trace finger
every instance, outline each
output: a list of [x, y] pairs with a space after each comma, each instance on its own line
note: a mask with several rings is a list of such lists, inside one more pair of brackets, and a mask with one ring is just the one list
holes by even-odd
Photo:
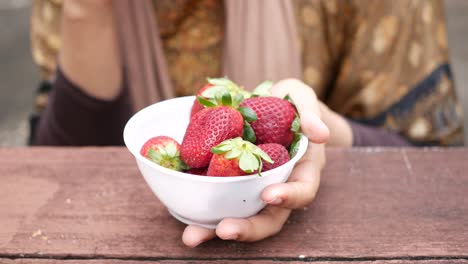
[[215, 231], [216, 230], [204, 228], [199, 226], [192, 225], [188, 225], [185, 229], [182, 236], [182, 240], [185, 245], [189, 247], [195, 247], [204, 242], [212, 239], [216, 236]]
[[293, 100], [301, 117], [301, 128], [304, 134], [314, 143], [324, 143], [328, 140], [330, 132], [328, 128], [321, 119], [321, 113], [318, 100], [312, 88], [298, 80], [292, 79], [286, 79], [275, 84], [271, 89], [273, 95], [282, 98], [288, 94]]
[[289, 181], [306, 181], [304, 182], [312, 181], [315, 176], [321, 172], [325, 165], [326, 161], [325, 144], [319, 144], [309, 143], [306, 151], [304, 155], [296, 164], [288, 180]]
[[302, 208], [311, 203], [315, 197], [316, 193], [317, 193], [320, 181], [319, 175], [314, 181], [308, 182], [291, 182], [279, 184], [272, 185], [268, 187], [263, 191], [262, 196], [262, 200], [266, 203], [272, 205], [276, 205], [287, 208], [292, 209]]
[[290, 209], [273, 206], [268, 206], [258, 214], [249, 218], [244, 219], [242, 218], [228, 218], [221, 221], [218, 225], [216, 231], [216, 235], [220, 238], [226, 240], [249, 241], [258, 241], [273, 235], [279, 232], [289, 216], [291, 211]]
[[302, 110], [300, 113], [301, 129], [304, 134], [311, 142], [316, 143], [326, 143], [330, 137], [330, 133], [329, 129], [325, 124], [316, 114]]
[[324, 146], [311, 143], [303, 158], [297, 163], [287, 183], [274, 184], [267, 187], [262, 193], [262, 199], [266, 204], [275, 205], [292, 209], [301, 208], [313, 201], [320, 185], [320, 174], [325, 162]]

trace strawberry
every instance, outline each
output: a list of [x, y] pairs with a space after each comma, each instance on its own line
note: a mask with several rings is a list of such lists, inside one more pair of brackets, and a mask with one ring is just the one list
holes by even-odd
[[143, 145], [140, 151], [141, 155], [159, 165], [173, 170], [180, 171], [187, 169], [187, 167], [181, 159], [180, 154], [180, 145], [177, 141], [170, 137], [164, 136], [158, 136], [150, 139]]
[[200, 103], [198, 98], [200, 97], [206, 100], [214, 101], [214, 100], [217, 95], [221, 95], [225, 93], [229, 93], [233, 99], [235, 97], [240, 94], [243, 98], [250, 97], [250, 93], [246, 91], [241, 87], [236, 84], [227, 78], [207, 78], [208, 83], [204, 86], [197, 92], [196, 97], [192, 106], [191, 111], [191, 118], [196, 113], [201, 110], [206, 106]]
[[261, 144], [257, 146], [267, 154], [274, 161], [275, 162], [271, 164], [269, 163], [265, 163], [262, 171], [267, 171], [273, 169], [282, 165], [289, 161], [290, 159], [288, 151], [284, 146], [276, 143], [268, 143], [264, 144]]
[[[200, 96], [202, 96], [203, 92], [214, 86], [211, 84], [206, 84], [206, 85], [201, 88], [203, 89], [201, 89], [197, 92], [196, 97], [192, 106], [191, 111], [190, 117], [193, 117], [194, 114], [203, 109], [204, 109], [204, 106], [198, 102], [197, 98]], [[206, 97], [203, 98], [207, 99]]]
[[207, 175], [207, 169], [209, 168], [205, 167], [202, 167], [204, 168], [190, 168], [189, 170], [185, 171], [186, 173], [191, 174], [205, 176]]
[[262, 159], [272, 164], [273, 162], [270, 157], [263, 151], [252, 143], [244, 140], [240, 137], [226, 140], [211, 149], [214, 154], [210, 162], [207, 173], [207, 176], [218, 176], [222, 177], [231, 176], [240, 176], [250, 174], [257, 172], [260, 174], [263, 164]]
[[293, 125], [293, 121], [295, 121], [297, 114], [295, 106], [289, 101], [280, 98], [269, 96], [264, 97], [257, 97], [245, 99], [240, 105], [242, 107], [247, 107], [252, 109], [255, 113], [257, 117], [257, 120], [250, 123], [256, 137], [256, 144], [273, 143], [277, 143], [286, 147], [290, 146], [295, 138], [295, 131], [291, 130], [294, 128], [299, 129]]
[[211, 176], [225, 177], [230, 176], [243, 176], [248, 174], [242, 170], [239, 166], [239, 159], [228, 159], [222, 154], [214, 154], [210, 162], [206, 176]]
[[196, 113], [192, 118], [189, 124], [183, 139], [180, 151], [182, 159], [189, 167], [196, 168], [207, 167], [213, 154], [210, 150], [212, 147], [217, 145], [227, 139], [241, 136], [243, 131], [244, 121], [239, 111], [231, 107], [225, 106], [218, 106], [210, 108], [206, 108]]

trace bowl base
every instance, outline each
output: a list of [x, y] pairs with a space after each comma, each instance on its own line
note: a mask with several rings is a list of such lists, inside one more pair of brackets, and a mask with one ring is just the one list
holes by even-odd
[[181, 222], [186, 224], [189, 225], [195, 225], [203, 227], [209, 229], [216, 229], [217, 225], [202, 224], [194, 222], [183, 217], [176, 213], [171, 210], [168, 209], [169, 213], [175, 218]]

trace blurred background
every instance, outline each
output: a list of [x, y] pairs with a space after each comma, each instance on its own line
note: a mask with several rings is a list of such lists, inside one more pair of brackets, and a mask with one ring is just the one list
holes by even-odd
[[[39, 81], [38, 70], [33, 63], [30, 50], [29, 31], [29, 18], [31, 11], [31, 0], [0, 0], [0, 103], [0, 146], [25, 146], [29, 131], [28, 118], [32, 108], [33, 95]], [[449, 43], [451, 50], [451, 61], [454, 73], [459, 98], [463, 105], [465, 116], [465, 138], [468, 139], [468, 50], [468, 0], [445, 0], [448, 26]]]

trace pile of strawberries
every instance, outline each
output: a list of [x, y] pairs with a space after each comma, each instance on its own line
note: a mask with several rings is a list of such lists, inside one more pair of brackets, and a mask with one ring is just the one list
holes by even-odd
[[140, 154], [163, 167], [192, 174], [211, 176], [239, 176], [263, 172], [277, 167], [287, 162], [296, 153], [301, 135], [299, 118], [296, 108], [288, 96], [283, 99], [271, 96], [269, 90], [273, 83], [267, 80], [261, 84], [251, 93], [226, 78], [209, 79], [207, 84], [198, 92], [191, 110], [191, 119], [181, 144], [169, 136], [159, 136], [149, 139], [141, 148]]

